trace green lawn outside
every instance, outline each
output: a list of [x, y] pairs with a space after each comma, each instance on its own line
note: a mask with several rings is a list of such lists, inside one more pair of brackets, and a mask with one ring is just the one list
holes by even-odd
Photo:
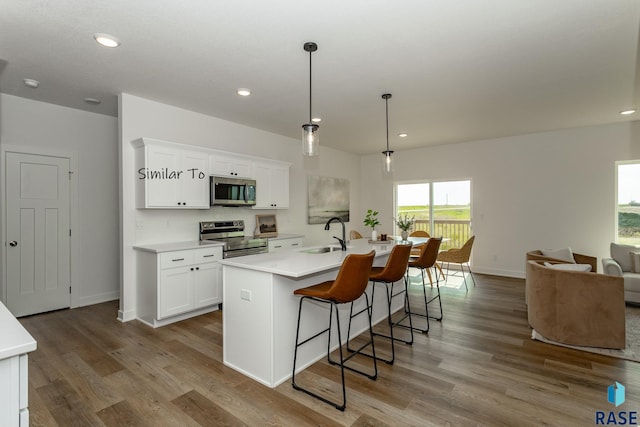
[[640, 244], [640, 206], [636, 204], [632, 205], [618, 205], [618, 243], [627, 244]]

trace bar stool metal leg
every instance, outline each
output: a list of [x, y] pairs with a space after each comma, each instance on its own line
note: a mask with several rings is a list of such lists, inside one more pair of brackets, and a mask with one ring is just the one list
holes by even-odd
[[[299, 306], [294, 355], [292, 378], [292, 385], [294, 389], [305, 392], [307, 394], [335, 407], [337, 409], [343, 411], [346, 407], [346, 390], [344, 370], [347, 369], [365, 376], [375, 381], [378, 373], [375, 352], [375, 346], [371, 321], [371, 313], [366, 307], [362, 312], [366, 311], [368, 316], [369, 332], [369, 336], [370, 340], [352, 353], [345, 357], [343, 353], [338, 305], [336, 302], [324, 300], [317, 298], [305, 296], [301, 298]], [[328, 333], [327, 344], [327, 360], [329, 364], [339, 366], [341, 370], [342, 403], [332, 401], [327, 398], [316, 393], [297, 384], [295, 380], [295, 376], [298, 348], [310, 341], [325, 333]], [[302, 305], [305, 299], [309, 299], [318, 302], [330, 304], [329, 322], [329, 326], [310, 337], [300, 342], [300, 326], [302, 309]], [[346, 365], [346, 362], [358, 354], [368, 355], [360, 352], [370, 344], [372, 348], [373, 368], [373, 373], [369, 373], [359, 369]], [[331, 335], [334, 311], [335, 311], [336, 325], [339, 346], [338, 350], [339, 354], [339, 361], [336, 361], [331, 358]], [[366, 306], [369, 307], [369, 298], [365, 292]], [[348, 331], [347, 340], [347, 344], [350, 337]]]
[[[394, 322], [391, 315], [391, 306], [393, 298], [405, 293], [405, 302], [408, 302], [407, 293], [407, 285], [406, 278], [403, 276], [404, 288], [397, 293], [393, 293], [395, 282], [384, 282], [372, 281], [371, 304], [354, 314], [352, 303], [350, 315], [349, 330], [351, 325], [351, 320], [358, 315], [367, 310], [371, 317], [372, 311], [372, 306], [374, 299], [376, 284], [381, 283], [385, 285], [388, 316], [387, 317], [387, 322], [389, 329], [389, 335], [373, 332], [374, 336], [390, 339], [391, 343], [392, 356], [390, 360], [378, 356], [377, 359], [388, 364], [393, 364], [395, 359], [395, 341], [399, 341], [412, 346], [414, 340], [413, 333], [413, 328], [410, 309], [402, 318]], [[395, 337], [393, 330], [397, 326], [402, 327], [410, 330], [410, 339], [405, 340]], [[409, 326], [399, 323], [409, 318]], [[347, 346], [348, 351], [355, 352], [363, 349], [354, 350]], [[373, 357], [373, 355], [365, 353], [360, 354], [369, 357]]]
[[[366, 291], [369, 276], [375, 255], [375, 251], [371, 251], [367, 254], [349, 254], [345, 257], [335, 280], [326, 281], [307, 287], [294, 290], [294, 295], [301, 296], [298, 312], [292, 374], [292, 387], [335, 407], [339, 410], [344, 411], [346, 404], [345, 368], [374, 380], [377, 378], [377, 365], [375, 355], [375, 346], [373, 335], [371, 311], [366, 309], [369, 328], [370, 342], [373, 355], [373, 374], [346, 365], [347, 361], [359, 352], [344, 357], [340, 324], [340, 315], [338, 305], [352, 303], [364, 295], [366, 307], [370, 306]], [[328, 332], [327, 345], [327, 359], [330, 364], [340, 366], [341, 374], [342, 402], [335, 402], [297, 383], [295, 375], [298, 356], [298, 348], [325, 333]], [[329, 316], [328, 327], [300, 342], [300, 329], [303, 303], [307, 300], [317, 303], [329, 304]], [[331, 334], [334, 309], [336, 318], [336, 327], [338, 335], [338, 343], [339, 361], [331, 360]], [[350, 337], [348, 333], [347, 342]]]

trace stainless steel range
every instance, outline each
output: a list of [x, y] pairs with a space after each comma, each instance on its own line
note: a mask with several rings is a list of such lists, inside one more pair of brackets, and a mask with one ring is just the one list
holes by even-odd
[[244, 236], [244, 220], [234, 220], [232, 221], [206, 221], [200, 222], [200, 241], [204, 244], [211, 242], [223, 242], [223, 258], [229, 258], [241, 256], [268, 252], [268, 244], [267, 239], [261, 238], [255, 238], [248, 236]]

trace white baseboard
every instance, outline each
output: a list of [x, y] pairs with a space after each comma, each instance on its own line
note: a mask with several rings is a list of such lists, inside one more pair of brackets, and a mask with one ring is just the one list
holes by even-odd
[[127, 311], [118, 310], [118, 320], [122, 322], [128, 322], [136, 319], [136, 312], [135, 310], [131, 310]]
[[525, 279], [525, 273], [521, 271], [517, 271], [501, 269], [482, 267], [474, 267], [472, 270], [474, 273], [485, 274], [500, 276], [507, 277]]
[[95, 295], [83, 297], [76, 298], [72, 298], [71, 308], [76, 308], [85, 306], [92, 305], [115, 300], [119, 299], [120, 295], [119, 290], [109, 292]]

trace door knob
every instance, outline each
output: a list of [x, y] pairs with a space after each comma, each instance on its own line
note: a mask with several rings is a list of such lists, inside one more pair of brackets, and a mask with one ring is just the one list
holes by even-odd
[[9, 245], [12, 247], [14, 247], [18, 245], [18, 242], [14, 240], [13, 240], [9, 242]]

